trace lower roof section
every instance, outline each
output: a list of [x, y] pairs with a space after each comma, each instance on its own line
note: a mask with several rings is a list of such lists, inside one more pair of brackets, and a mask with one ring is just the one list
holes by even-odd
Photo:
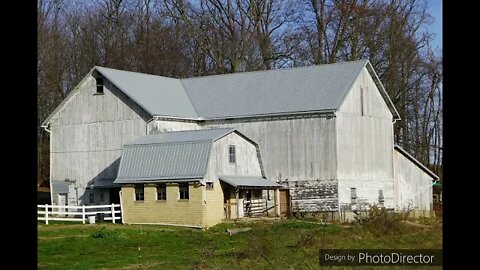
[[93, 188], [116, 188], [122, 186], [119, 184], [114, 183], [114, 182], [115, 179], [111, 178], [98, 178], [100, 179], [95, 179], [91, 185], [88, 187]]
[[284, 187], [279, 184], [269, 180], [263, 178], [259, 176], [219, 176], [219, 179], [224, 182], [238, 189], [276, 189]]

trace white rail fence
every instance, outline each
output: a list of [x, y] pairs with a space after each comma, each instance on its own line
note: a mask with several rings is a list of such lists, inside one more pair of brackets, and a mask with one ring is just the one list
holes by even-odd
[[95, 216], [98, 214], [104, 214], [103, 220], [107, 221], [111, 220], [115, 224], [117, 220], [121, 220], [121, 204], [102, 205], [82, 206], [49, 205], [45, 204], [46, 205], [37, 205], [38, 211], [37, 209], [38, 220], [44, 220], [45, 224], [49, 224], [49, 221], [67, 221], [80, 222], [85, 223], [89, 216]]

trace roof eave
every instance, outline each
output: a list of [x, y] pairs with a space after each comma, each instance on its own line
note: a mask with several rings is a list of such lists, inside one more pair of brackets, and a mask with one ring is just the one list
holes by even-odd
[[393, 121], [401, 120], [401, 118], [398, 112], [389, 96], [384, 87], [381, 81], [378, 76], [369, 60], [367, 60], [365, 67], [366, 67], [368, 72], [372, 75], [372, 79], [379, 89], [381, 94], [384, 98], [391, 112], [393, 117]]
[[439, 180], [439, 176], [438, 176], [429, 169], [414, 157], [408, 153], [408, 152], [398, 145], [394, 145], [394, 149], [395, 149], [416, 165], [425, 172], [437, 181]]

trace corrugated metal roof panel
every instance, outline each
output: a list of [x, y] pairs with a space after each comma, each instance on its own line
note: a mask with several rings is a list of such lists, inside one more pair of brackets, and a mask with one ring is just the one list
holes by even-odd
[[369, 60], [359, 60], [361, 61], [346, 62], [297, 68], [218, 75], [186, 79], [182, 79], [182, 83], [198, 114], [206, 119], [213, 118], [222, 118], [280, 113], [314, 111], [322, 111], [337, 110], [359, 74]]
[[279, 188], [283, 186], [279, 184], [269, 180], [263, 178], [259, 176], [219, 176], [219, 179], [236, 188], [266, 188], [264, 189], [271, 188]]
[[155, 144], [126, 145], [123, 150], [118, 175], [114, 183], [130, 183], [166, 179], [182, 179], [203, 178], [206, 172], [210, 150], [213, 140], [205, 140], [207, 141], [186, 142]]
[[197, 141], [212, 140], [214, 141], [221, 137], [234, 131], [236, 129], [228, 128], [220, 128], [216, 129], [192, 130], [183, 131], [165, 132], [157, 134], [152, 134], [141, 137], [130, 142], [126, 145], [147, 144], [164, 143], [187, 142]]
[[178, 79], [140, 73], [131, 72], [101, 67], [95, 67], [98, 71], [128, 96], [151, 114], [156, 115], [191, 118], [197, 118], [198, 116], [189, 99], [181, 83]]

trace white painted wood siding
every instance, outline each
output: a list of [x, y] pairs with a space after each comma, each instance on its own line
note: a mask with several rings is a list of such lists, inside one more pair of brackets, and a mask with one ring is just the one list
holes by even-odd
[[[373, 81], [367, 71], [364, 70], [347, 96], [344, 103], [339, 111], [336, 119], [337, 123], [338, 169], [338, 179], [343, 179], [386, 180], [393, 180], [393, 162], [392, 158], [393, 144], [393, 130], [392, 115]], [[364, 114], [361, 113], [361, 103], [362, 99], [364, 104]], [[361, 91], [363, 87], [363, 98], [360, 97]]]
[[416, 210], [432, 210], [433, 196], [433, 178], [408, 159], [396, 150], [395, 149], [393, 154], [395, 167], [395, 206], [397, 210], [415, 209]]
[[148, 123], [148, 134], [151, 134], [165, 132], [177, 131], [186, 130], [196, 130], [200, 129], [200, 127], [197, 123], [193, 122], [181, 121], [159, 120], [154, 120]]
[[231, 120], [211, 121], [200, 124], [205, 128], [222, 127], [228, 127], [235, 128], [245, 135], [259, 144], [262, 161], [267, 179], [277, 182], [286, 180], [290, 181], [307, 180], [332, 180], [336, 178], [336, 149], [335, 120], [322, 117], [310, 118], [280, 119], [269, 120], [257, 119], [253, 121], [241, 120]]
[[[51, 180], [62, 180], [66, 178], [77, 181], [79, 205], [87, 202], [88, 198], [84, 194], [87, 184], [95, 178], [116, 178], [118, 167], [118, 162], [123, 144], [146, 134], [146, 124], [147, 114], [137, 105], [106, 80], [104, 80], [104, 95], [94, 95], [96, 88], [95, 78], [89, 77], [85, 82], [69, 100], [67, 104], [51, 119], [51, 132], [50, 136], [51, 148], [50, 158], [51, 162]], [[76, 204], [76, 195], [71, 191], [68, 196], [70, 204]]]

